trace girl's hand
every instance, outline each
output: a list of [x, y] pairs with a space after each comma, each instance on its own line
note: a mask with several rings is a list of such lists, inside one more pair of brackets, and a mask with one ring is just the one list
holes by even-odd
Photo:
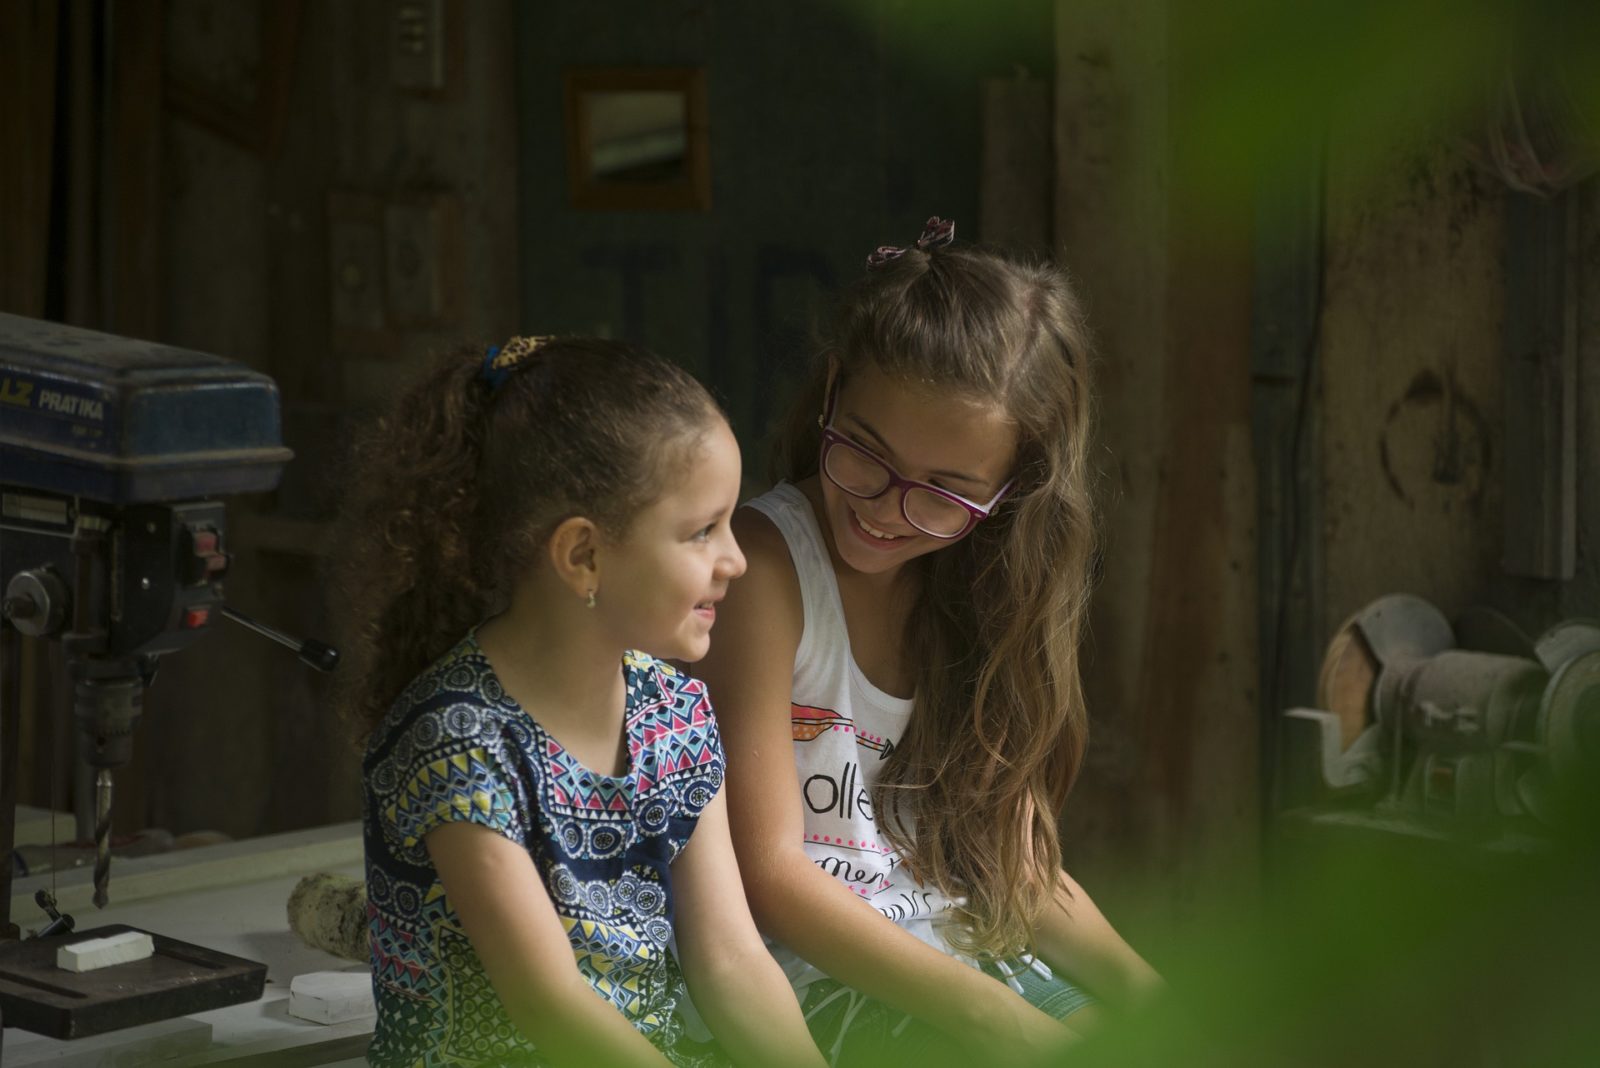
[[1132, 969], [1127, 981], [1128, 995], [1128, 1010], [1133, 1011], [1141, 1010], [1156, 1002], [1164, 996], [1167, 990], [1167, 983], [1156, 971], [1141, 959]]
[[1054, 1063], [1066, 1048], [1078, 1041], [1079, 1035], [1064, 1024], [1038, 1009], [1003, 985], [995, 983], [996, 992], [980, 1010], [980, 1026], [962, 1035], [961, 1043], [971, 1063], [987, 1063], [1028, 1065]]
[[1052, 968], [1088, 988], [1111, 1010], [1121, 1012], [1136, 1010], [1160, 995], [1165, 985], [1159, 974], [1122, 939], [1084, 891], [1066, 872], [1061, 872], [1052, 905], [1046, 910], [1035, 929], [1035, 950]]

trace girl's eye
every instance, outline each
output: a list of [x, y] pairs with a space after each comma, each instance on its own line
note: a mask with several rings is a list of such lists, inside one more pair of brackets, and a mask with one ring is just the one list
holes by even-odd
[[696, 532], [693, 536], [694, 540], [699, 541], [703, 541], [708, 540], [717, 525], [713, 523]]

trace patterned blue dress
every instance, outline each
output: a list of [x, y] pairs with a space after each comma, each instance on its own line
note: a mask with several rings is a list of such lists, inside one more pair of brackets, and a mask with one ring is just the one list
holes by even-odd
[[422, 842], [428, 831], [452, 820], [479, 824], [528, 848], [568, 935], [576, 965], [591, 987], [663, 1051], [678, 1043], [682, 1026], [675, 1009], [684, 984], [669, 946], [674, 917], [669, 867], [723, 782], [724, 755], [704, 686], [648, 655], [629, 653], [624, 660], [629, 767], [623, 776], [600, 775], [582, 766], [505, 692], [471, 634], [408, 686], [370, 739], [363, 763], [365, 848], [370, 950], [378, 1018], [367, 1060], [376, 1066], [539, 1064], [537, 1053], [509, 1020], [462, 928]]

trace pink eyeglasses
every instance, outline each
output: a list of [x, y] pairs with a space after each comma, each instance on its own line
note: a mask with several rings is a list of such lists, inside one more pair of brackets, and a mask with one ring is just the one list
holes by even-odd
[[979, 521], [986, 518], [1013, 487], [1016, 479], [1010, 480], [984, 505], [925, 482], [904, 478], [886, 461], [868, 449], [836, 431], [831, 424], [835, 395], [830, 392], [824, 417], [819, 420], [822, 426], [819, 466], [828, 479], [843, 492], [860, 499], [876, 499], [893, 488], [902, 489], [900, 509], [905, 520], [916, 529], [935, 538], [953, 539], [964, 535]]

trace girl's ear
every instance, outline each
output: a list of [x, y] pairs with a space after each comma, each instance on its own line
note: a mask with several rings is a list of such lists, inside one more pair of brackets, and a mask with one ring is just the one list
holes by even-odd
[[559, 579], [580, 598], [587, 598], [590, 592], [598, 589], [600, 581], [597, 551], [600, 531], [593, 521], [580, 515], [562, 521], [550, 536], [547, 546], [550, 561]]

